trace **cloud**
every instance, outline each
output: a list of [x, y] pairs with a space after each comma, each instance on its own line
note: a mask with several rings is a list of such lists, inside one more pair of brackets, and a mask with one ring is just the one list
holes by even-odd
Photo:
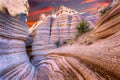
[[92, 3], [90, 2], [95, 2], [97, 0], [83, 0], [85, 1], [81, 2], [81, 4]]
[[[32, 12], [29, 13], [28, 19], [27, 23], [30, 28], [36, 21], [41, 13], [45, 13], [50, 12], [54, 10], [54, 7], [50, 6], [42, 8], [41, 8]], [[46, 13], [46, 15], [47, 15], [47, 14]]]
[[51, 1], [57, 2], [61, 2], [59, 1], [63, 2], [72, 1], [70, 0], [29, 0], [31, 3], [31, 1], [34, 2], [53, 2]]
[[35, 22], [36, 21], [27, 21], [28, 27], [30, 28]]
[[100, 3], [98, 2], [94, 4], [92, 4], [94, 5], [89, 8], [86, 8], [82, 11], [91, 11], [99, 9], [98, 8], [98, 7], [102, 7], [100, 6], [105, 7], [109, 5], [109, 2], [104, 2]]
[[93, 6], [95, 7], [99, 7], [101, 6], [105, 7], [109, 5], [109, 2], [103, 2], [101, 3], [97, 3]]
[[29, 16], [33, 16], [39, 14], [49, 12], [55, 9], [53, 8], [55, 7], [49, 6], [48, 7], [42, 8], [37, 10], [30, 13]]

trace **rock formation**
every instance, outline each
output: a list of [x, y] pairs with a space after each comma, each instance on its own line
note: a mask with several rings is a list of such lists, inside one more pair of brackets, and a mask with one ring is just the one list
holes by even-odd
[[116, 7], [114, 7], [99, 19], [100, 20], [96, 23], [96, 27], [90, 37], [94, 38], [95, 40], [98, 39], [105, 38], [119, 31], [120, 29], [120, 24], [119, 26], [120, 20], [119, 21], [120, 17], [120, 13], [119, 8], [120, 10], [120, 5], [118, 4], [116, 5], [114, 6]]
[[[4, 5], [4, 8], [5, 10], [0, 10], [0, 80], [31, 80], [31, 77], [35, 75], [34, 74], [35, 69], [30, 63], [27, 53], [26, 54], [25, 42], [28, 37], [29, 34], [28, 29], [26, 23], [26, 12], [21, 11], [17, 12], [16, 11], [14, 8], [15, 8], [12, 4], [11, 6], [12, 2], [14, 5], [18, 1], [18, 3], [20, 2], [20, 4], [15, 5], [18, 6], [21, 8], [22, 7], [26, 7], [24, 8], [27, 9], [27, 6], [23, 5], [25, 3], [21, 3], [21, 1], [24, 2], [21, 0], [3, 0], [1, 1], [5, 3], [3, 4], [8, 4], [6, 1], [8, 1], [10, 2], [10, 6], [8, 5], [5, 7]], [[7, 10], [9, 10], [7, 6], [9, 6], [10, 10], [14, 11], [12, 12], [14, 13], [9, 12], [9, 14], [6, 12], [4, 12], [7, 8]], [[0, 7], [3, 6], [3, 5], [0, 5]], [[14, 18], [13, 16], [14, 14]]]
[[[74, 71], [72, 72], [75, 73], [76, 77], [78, 74], [83, 76], [81, 77], [86, 80], [86, 79], [91, 80], [119, 80], [120, 78], [120, 61], [119, 63], [120, 57], [119, 59], [120, 53], [120, 45], [120, 24], [119, 19], [120, 15], [120, 2], [116, 5], [109, 11], [103, 16], [100, 19], [97, 23], [95, 28], [90, 36], [90, 37], [94, 39], [92, 40], [96, 40], [93, 44], [89, 45], [83, 44], [82, 45], [76, 44], [65, 46], [58, 49], [54, 50], [49, 53], [49, 55], [64, 56], [65, 60], [59, 65], [58, 65], [60, 69], [62, 64], [63, 65], [68, 63], [64, 63], [65, 61], [69, 63], [69, 65], [64, 66], [64, 69], [61, 69], [65, 71], [65, 67], [66, 69], [68, 74], [72, 76], [72, 74], [68, 72]], [[71, 55], [74, 59], [68, 59], [69, 56], [71, 58]], [[75, 68], [78, 73], [74, 72]], [[78, 62], [77, 64], [73, 64], [76, 62]], [[70, 77], [69, 78], [69, 80], [72, 80]], [[72, 61], [75, 59], [76, 61]], [[90, 70], [90, 75], [89, 73]], [[57, 62], [56, 64], [58, 64]], [[82, 66], [81, 64], [82, 62]], [[69, 71], [68, 69], [69, 67]], [[81, 78], [80, 80], [82, 80]]]
[[[28, 14], [29, 8], [28, 1], [26, 0], [11, 0], [13, 1], [9, 0], [0, 0], [0, 6], [1, 4], [0, 9], [2, 12], [9, 12], [10, 15], [13, 16], [19, 15], [20, 13], [25, 14], [29, 15]], [[13, 6], [14, 5], [14, 7], [10, 7]], [[19, 4], [19, 5], [18, 6], [18, 4]]]
[[52, 15], [45, 17], [46, 16], [42, 14], [37, 22], [29, 29], [31, 38], [30, 36], [28, 43], [29, 41], [33, 41], [32, 46], [33, 46], [32, 49], [33, 53], [32, 51], [33, 54], [35, 50], [36, 55], [39, 52], [45, 53], [43, 52], [48, 53], [46, 52], [52, 49], [55, 49], [58, 45], [55, 44], [63, 44], [64, 42], [65, 41], [71, 39], [75, 37], [76, 29], [76, 27], [82, 19], [79, 13], [74, 10], [67, 8], [63, 6], [59, 6], [61, 7], [57, 8], [56, 12]]
[[[119, 20], [118, 20], [120, 15], [119, 14], [119, 6], [120, 4], [119, 4], [115, 6], [98, 21], [95, 28], [90, 36], [92, 38], [96, 40], [101, 39], [101, 34], [106, 34], [103, 36], [107, 37], [103, 39], [90, 45], [83, 44], [81, 45], [78, 44], [79, 42], [76, 44], [65, 46], [54, 50], [46, 54], [42, 53], [44, 54], [41, 53], [33, 58], [33, 63], [38, 62], [40, 62], [36, 65], [40, 66], [39, 69], [39, 70], [43, 70], [46, 74], [46, 75], [41, 75], [43, 80], [47, 77], [45, 76], [47, 75], [50, 80], [119, 80], [120, 78], [119, 74], [120, 76], [119, 70], [120, 72], [119, 65], [119, 55], [120, 49], [119, 51], [120, 39], [119, 41], [120, 30], [117, 28], [119, 27], [115, 28], [113, 27], [119, 26]], [[57, 29], [55, 33], [54, 36], [56, 33], [60, 35], [60, 30], [59, 27], [55, 27], [52, 29]], [[59, 19], [56, 18], [54, 23], [57, 23], [53, 26], [58, 26]], [[115, 31], [107, 31], [106, 32], [107, 28], [109, 28]], [[114, 19], [117, 20], [117, 21], [113, 23]], [[101, 31], [97, 33], [98, 30], [103, 30]], [[111, 25], [107, 25], [108, 22], [108, 24], [112, 23]], [[106, 24], [106, 26], [102, 26], [105, 24]], [[64, 20], [65, 24], [67, 23]], [[55, 38], [58, 39], [60, 38]], [[105, 16], [106, 15], [108, 16]], [[108, 20], [109, 19], [111, 20]], [[112, 27], [109, 27], [110, 26]]]
[[61, 5], [56, 9], [54, 14], [57, 16], [68, 15], [68, 14], [71, 15], [79, 13], [80, 12], [78, 12], [73, 9], [68, 8], [62, 5]]
[[32, 49], [33, 53], [32, 51], [33, 54], [39, 53], [41, 53], [39, 52], [44, 53], [43, 51], [45, 51], [46, 54], [47, 52], [46, 51], [52, 50], [50, 49], [52, 48], [53, 50], [55, 46], [51, 44], [50, 43], [50, 33], [51, 35], [50, 31], [51, 25], [52, 17], [47, 17], [41, 20], [43, 21], [39, 24], [39, 23], [35, 25], [39, 26], [41, 27], [36, 27], [35, 32], [35, 36], [33, 38]]
[[112, 7], [120, 2], [118, 1], [120, 0], [113, 0], [112, 5], [111, 3], [111, 7]]
[[[76, 32], [76, 26], [78, 26], [80, 22], [81, 21], [85, 18], [81, 17], [81, 14], [78, 12], [72, 9], [65, 7], [62, 5], [58, 7], [52, 15], [48, 16], [45, 17], [42, 13], [42, 16], [40, 16], [40, 19], [29, 29], [30, 33], [35, 40], [35, 38], [33, 37], [37, 36], [37, 37], [44, 36], [46, 36], [41, 34], [47, 34], [47, 36], [49, 36], [48, 40], [46, 39], [48, 41], [47, 44], [49, 43], [51, 46], [51, 44], [55, 46], [55, 43], [60, 42], [60, 44], [63, 44], [66, 40], [73, 39], [75, 38], [77, 30]], [[86, 20], [92, 25], [89, 27], [93, 28], [94, 26], [94, 22], [93, 22], [89, 19]], [[47, 31], [45, 31], [41, 28], [45, 28], [46, 26]], [[39, 42], [39, 40], [42, 40], [42, 38], [43, 37], [39, 38], [37, 45]], [[35, 42], [37, 41], [32, 40]], [[36, 34], [36, 35], [34, 34], [35, 32]], [[40, 29], [37, 28], [39, 27]], [[39, 31], [40, 33], [38, 33]], [[39, 36], [37, 35], [39, 34]]]
[[[4, 12], [4, 10], [0, 10], [0, 63], [0, 80], [120, 80], [120, 61], [119, 63], [120, 57], [119, 59], [120, 53], [120, 29], [119, 31], [118, 26], [120, 27], [119, 21], [120, 3], [117, 4], [117, 5], [112, 8], [109, 12], [109, 13], [104, 14], [108, 16], [106, 16], [102, 17], [98, 22], [92, 34], [91, 38], [95, 38], [96, 40], [100, 39], [97, 41], [90, 45], [83, 44], [81, 45], [78, 44], [79, 42], [76, 44], [64, 46], [65, 47], [61, 47], [49, 52], [42, 52], [42, 50], [48, 49], [48, 48], [50, 41], [50, 37], [51, 33], [49, 30], [51, 25], [50, 21], [55, 19], [51, 18], [51, 16], [47, 17], [45, 17], [41, 22], [37, 23], [36, 23], [32, 29], [33, 30], [32, 35], [36, 34], [38, 36], [34, 36], [33, 45], [33, 50], [32, 54], [29, 54], [33, 57], [30, 59], [31, 58], [27, 55], [25, 47], [25, 42], [28, 37], [28, 31], [27, 26], [25, 22], [25, 16], [26, 14], [20, 12], [20, 13], [15, 16], [14, 17], [9, 14]], [[106, 38], [102, 39], [101, 34], [105, 34]], [[42, 25], [42, 27], [36, 27], [35, 25]], [[105, 26], [103, 25], [108, 23], [109, 24], [111, 25], [107, 25]], [[100, 38], [96, 38], [96, 35], [100, 36], [98, 37]], [[118, 20], [115, 22], [113, 20]], [[113, 32], [111, 30], [112, 28]]]

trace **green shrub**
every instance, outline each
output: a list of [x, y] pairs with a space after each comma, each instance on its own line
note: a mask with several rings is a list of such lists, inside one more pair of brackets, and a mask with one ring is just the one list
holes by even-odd
[[77, 37], [86, 32], [87, 30], [88, 32], [89, 27], [89, 23], [87, 21], [83, 20], [82, 20], [79, 25], [79, 26], [76, 27], [77, 31], [76, 37]]

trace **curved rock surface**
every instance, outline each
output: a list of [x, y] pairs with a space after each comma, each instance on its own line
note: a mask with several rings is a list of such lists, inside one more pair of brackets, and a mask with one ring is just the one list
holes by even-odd
[[96, 24], [96, 26], [91, 35], [89, 36], [91, 37], [95, 39], [95, 40], [108, 37], [109, 36], [119, 31], [120, 29], [120, 19], [119, 21], [120, 17], [120, 12], [119, 8], [120, 10], [120, 5], [118, 4], [116, 5], [104, 15], [102, 16]]
[[[55, 13], [51, 15], [46, 17], [42, 14], [40, 17], [40, 21], [39, 19], [30, 29], [29, 28], [30, 34], [32, 37], [31, 39], [35, 37], [35, 36], [37, 37], [44, 36], [46, 36], [41, 34], [47, 34], [47, 36], [49, 36], [48, 40], [46, 39], [51, 46], [51, 44], [54, 45], [59, 42], [61, 44], [62, 44], [67, 40], [74, 39], [76, 37], [77, 29], [76, 31], [76, 26], [78, 26], [80, 22], [81, 21], [87, 17], [85, 17], [81, 16], [81, 14], [77, 12], [76, 11], [66, 7], [62, 6], [58, 7], [58, 8]], [[89, 18], [85, 19], [90, 23], [91, 26], [89, 27], [92, 28], [94, 27], [94, 21], [92, 21], [93, 16], [90, 17], [92, 17], [91, 19]], [[47, 28], [47, 31], [42, 30], [42, 27], [43, 28]], [[38, 40], [38, 44], [40, 39], [42, 40], [42, 37], [36, 40]], [[41, 28], [41, 29], [38, 29], [38, 27]], [[42, 33], [37, 33], [40, 32]], [[35, 40], [34, 42], [36, 42]]]
[[[25, 42], [28, 37], [29, 34], [28, 31], [27, 25], [25, 24], [25, 20], [21, 19], [26, 16], [24, 15], [20, 15], [15, 17], [11, 17], [11, 16], [2, 12], [0, 12], [0, 59], [1, 57], [0, 62], [0, 80], [16, 80], [14, 79], [20, 80], [22, 76], [28, 72], [30, 73], [28, 74], [32, 74], [32, 72], [36, 69], [32, 68], [33, 70], [30, 72], [25, 70], [30, 69], [31, 69], [30, 66], [32, 66], [30, 63], [29, 59], [26, 52], [25, 46]], [[28, 79], [30, 78], [29, 76]]]
[[[75, 36], [76, 31], [76, 27], [82, 19], [79, 13], [75, 13], [69, 14], [72, 10], [67, 8], [63, 6], [61, 6], [57, 9], [59, 10], [54, 14], [57, 15], [59, 13], [60, 15], [55, 17], [55, 16], [51, 15], [46, 17], [42, 14], [40, 17], [40, 19], [29, 29], [30, 33], [30, 37], [28, 43], [29, 41], [33, 41], [32, 44], [32, 51], [33, 51], [32, 53], [38, 54], [39, 52], [44, 53], [46, 53], [51, 50], [57, 48], [55, 47], [59, 47], [56, 44], [60, 45], [64, 43], [67, 40], [74, 38], [76, 35]], [[65, 11], [69, 11], [65, 13], [64, 13]], [[60, 12], [62, 11], [63, 13]]]
[[[54, 55], [65, 56], [65, 57], [69, 56], [76, 57], [84, 63], [88, 65], [91, 67], [93, 74], [96, 75], [96, 73], [99, 74], [99, 78], [98, 78], [97, 77], [93, 79], [88, 76], [87, 75], [88, 80], [99, 80], [100, 77], [100, 79], [111, 80], [119, 80], [120, 78], [120, 61], [119, 63], [120, 57], [119, 59], [120, 53], [120, 34], [120, 21], [119, 23], [120, 11], [119, 5], [120, 7], [120, 1], [119, 4], [115, 5], [112, 9], [103, 16], [100, 19], [97, 23], [96, 26], [91, 35], [90, 35], [93, 40], [98, 40], [100, 41], [95, 41], [93, 44], [89, 45], [81, 44], [83, 45], [76, 44], [70, 45], [51, 51], [49, 55]], [[74, 67], [78, 65], [72, 65]], [[88, 68], [85, 64], [84, 67], [86, 67]], [[81, 70], [86, 72], [85, 70]], [[85, 73], [85, 75], [83, 74], [85, 77], [86, 75]]]
[[[50, 17], [46, 19], [45, 18], [45, 23], [47, 23], [47, 25], [43, 25], [45, 26], [37, 29], [42, 30], [37, 32], [38, 33], [34, 40], [33, 43], [33, 50], [34, 50], [31, 56], [34, 56], [30, 59], [26, 52], [25, 45], [25, 41], [28, 37], [28, 31], [27, 27], [25, 23], [25, 17], [24, 19], [22, 18], [26, 16], [21, 14], [18, 15], [20, 16], [13, 17], [6, 13], [0, 12], [0, 45], [0, 80], [120, 80], [120, 57], [119, 59], [120, 53], [120, 30], [116, 30], [117, 29], [116, 27], [114, 33], [108, 36], [104, 39], [98, 38], [102, 40], [97, 41], [90, 45], [82, 44], [83, 45], [76, 44], [65, 46], [54, 50], [50, 52], [45, 54], [41, 52], [40, 53], [38, 49], [37, 55], [35, 52], [37, 51], [37, 44], [44, 44], [40, 43], [36, 43], [38, 42], [38, 37], [40, 36], [44, 37], [43, 36], [38, 34], [41, 33], [44, 35], [48, 35], [49, 34], [43, 34], [44, 30], [45, 31], [48, 32], [47, 27], [49, 30], [49, 25], [50, 23], [46, 21], [51, 19]], [[107, 22], [103, 20], [111, 19], [116, 19], [120, 17], [114, 17], [118, 15], [116, 13], [120, 11], [119, 7], [120, 3], [119, 4], [113, 7], [110, 12], [113, 13], [103, 17], [105, 19], [101, 19], [99, 23], [98, 21], [98, 25], [100, 24], [100, 26], [96, 27], [94, 31], [93, 32], [93, 38], [96, 37], [94, 34], [97, 30], [101, 29], [106, 32], [105, 29], [106, 31], [107, 25], [106, 28], [101, 26], [104, 25], [100, 23], [105, 22], [106, 24]], [[46, 41], [49, 37], [42, 39], [42, 41], [46, 44], [50, 41]], [[119, 26], [119, 23], [114, 23], [113, 27]]]
[[[9, 12], [9, 13], [11, 16], [15, 16], [21, 14], [27, 14], [28, 16], [29, 7], [28, 0], [0, 0], [0, 11]], [[8, 11], [5, 11], [6, 10]]]

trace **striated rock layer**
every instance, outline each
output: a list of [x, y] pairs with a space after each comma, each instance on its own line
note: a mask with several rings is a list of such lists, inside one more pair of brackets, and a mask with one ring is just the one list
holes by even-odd
[[99, 20], [96, 24], [96, 28], [95, 28], [90, 36], [91, 37], [95, 40], [108, 37], [109, 36], [119, 31], [120, 29], [120, 19], [119, 21], [120, 17], [120, 12], [119, 8], [120, 10], [120, 5], [118, 4], [116, 5], [109, 11], [99, 19]]
[[[75, 44], [62, 47], [45, 54], [41, 52], [36, 52], [38, 48], [37, 44], [42, 45], [43, 45], [40, 41], [43, 41], [44, 44], [48, 44], [49, 41], [45, 41], [49, 39], [49, 37], [42, 38], [43, 36], [38, 34], [40, 33], [47, 36], [49, 33], [47, 29], [49, 29], [49, 24], [51, 24], [45, 20], [51, 20], [51, 17], [47, 18], [48, 19], [45, 18], [44, 20], [47, 25], [44, 25], [44, 27], [38, 28], [40, 31], [37, 32], [37, 36], [34, 37], [33, 44], [33, 51], [31, 61], [30, 59], [26, 52], [25, 45], [25, 41], [28, 37], [28, 31], [27, 27], [25, 23], [25, 17], [24, 19], [22, 18], [26, 16], [24, 15], [20, 15], [15, 17], [11, 17], [10, 15], [6, 13], [0, 12], [0, 80], [120, 80], [120, 61], [119, 63], [120, 57], [119, 59], [120, 53], [120, 30], [115, 31], [114, 33], [110, 35], [106, 38], [98, 41], [90, 45], [88, 45], [82, 44], [84, 45]], [[116, 19], [120, 17], [115, 17], [118, 10], [119, 13], [119, 8], [120, 2], [118, 5], [114, 6], [111, 10], [112, 14], [110, 14], [107, 16], [104, 16], [103, 23], [104, 21], [110, 18], [108, 16], [112, 16], [112, 19]], [[101, 26], [103, 25], [100, 26], [95, 28], [93, 32], [98, 30], [100, 28], [104, 30], [106, 28]], [[38, 42], [38, 40], [37, 40], [39, 36], [43, 39]], [[114, 28], [117, 24], [119, 27], [119, 24], [113, 23]], [[101, 19], [99, 23], [98, 21], [98, 24], [102, 22]], [[47, 34], [43, 33], [45, 30]], [[92, 36], [93, 38], [96, 36]]]
[[[26, 52], [25, 42], [28, 37], [29, 34], [28, 29], [26, 22], [26, 16], [24, 15], [28, 14], [21, 11], [19, 13], [19, 9], [22, 9], [23, 7], [28, 8], [22, 5], [25, 3], [22, 3], [24, 1], [22, 0], [2, 0], [2, 2], [5, 2], [5, 5], [7, 1], [11, 3], [7, 3], [6, 8], [4, 5], [5, 10], [12, 10], [13, 12], [14, 13], [9, 13], [5, 12], [2, 10], [0, 10], [0, 80], [32, 80], [36, 78], [35, 73], [35, 67], [31, 64], [28, 56]], [[18, 12], [16, 12], [15, 7], [15, 6], [20, 7], [18, 10]], [[15, 9], [13, 9], [13, 7], [12, 3], [15, 4], [16, 4], [15, 2], [21, 3], [13, 6]], [[10, 6], [9, 9], [8, 8], [8, 6]], [[14, 16], [14, 17], [11, 16], [15, 15]], [[0, 6], [1, 8], [1, 3]], [[19, 1], [23, 1], [21, 2]]]
[[33, 40], [32, 46], [32, 50], [33, 52], [31, 53], [36, 54], [41, 52], [42, 53], [48, 53], [45, 51], [48, 51], [52, 49], [55, 49], [53, 48], [57, 46], [50, 44], [50, 36], [51, 32], [50, 31], [51, 25], [52, 17], [46, 17], [48, 18], [44, 18], [42, 21], [42, 23], [38, 24], [35, 25], [40, 26], [42, 27], [37, 27], [35, 30], [35, 34]]
[[[40, 19], [29, 29], [30, 33], [30, 36], [29, 41], [32, 41], [33, 39], [32, 48], [33, 53], [32, 51], [33, 54], [35, 51], [36, 55], [38, 52], [47, 53], [49, 50], [54, 49], [65, 42], [67, 40], [75, 38], [76, 35], [75, 35], [77, 31], [76, 30], [76, 26], [80, 24], [79, 23], [82, 19], [79, 13], [75, 12], [76, 13], [72, 13], [70, 12], [73, 12], [74, 11], [63, 6], [60, 6], [56, 12], [55, 11], [54, 16], [52, 15], [45, 17], [46, 16], [42, 14], [40, 17]], [[62, 11], [63, 13], [60, 12]], [[71, 13], [72, 14], [68, 14], [70, 13]]]
[[28, 0], [0, 0], [0, 11], [4, 12], [8, 12], [11, 16], [15, 16], [21, 14], [28, 14], [29, 8]]
[[[5, 13], [1, 12], [0, 13], [0, 80], [16, 80], [25, 79], [27, 80], [32, 78], [30, 77], [35, 75], [33, 74], [35, 70], [35, 68], [31, 65], [28, 57], [26, 51], [25, 46], [25, 42], [28, 37], [29, 33], [28, 34], [28, 29], [24, 19], [22, 18], [26, 16], [24, 15], [20, 15], [15, 17], [11, 17], [11, 16]], [[26, 75], [28, 75], [29, 73], [29, 76], [26, 77]], [[29, 71], [26, 71], [27, 70]]]
[[[120, 78], [120, 61], [119, 63], [120, 57], [119, 59], [120, 53], [120, 24], [119, 19], [120, 15], [120, 10], [119, 5], [120, 7], [120, 2], [114, 6], [113, 7], [113, 8], [100, 18], [100, 19], [97, 23], [95, 28], [90, 36], [93, 40], [96, 40], [93, 44], [89, 45], [84, 45], [86, 44], [81, 45], [77, 44], [70, 45], [51, 51], [49, 55], [65, 56], [63, 57], [67, 58], [69, 56], [73, 58], [75, 58], [74, 59], [65, 60], [71, 62], [68, 63], [73, 65], [70, 65], [81, 74], [82, 74], [82, 78], [84, 78], [86, 80], [119, 80]], [[83, 62], [76, 63], [78, 64], [72, 64], [76, 62], [73, 60], [75, 59], [82, 61]], [[82, 66], [80, 64], [78, 68], [78, 65], [79, 63], [86, 64]], [[84, 66], [84, 69], [80, 71], [79, 69]], [[67, 65], [63, 67], [67, 67], [67, 70], [68, 68], [69, 66]], [[90, 75], [89, 73], [89, 69], [91, 70]], [[94, 77], [91, 77], [91, 75], [94, 75]], [[67, 71], [71, 71], [71, 69], [70, 69]], [[69, 75], [72, 75], [70, 72]], [[74, 74], [77, 76], [77, 73]], [[67, 80], [71, 80], [73, 79], [69, 79]], [[87, 72], [86, 74], [84, 73]], [[98, 40], [100, 41], [96, 41]], [[80, 80], [82, 80], [81, 78]]]
[[[74, 39], [76, 36], [77, 31], [76, 28], [83, 19], [84, 19], [90, 23], [90, 28], [92, 28], [96, 25], [94, 25], [94, 21], [92, 20], [97, 20], [92, 16], [88, 16], [90, 14], [85, 14], [83, 15], [87, 15], [87, 17], [86, 17], [82, 15], [78, 12], [72, 9], [65, 7], [62, 4], [61, 6], [57, 8], [53, 14], [45, 17], [46, 16], [42, 14], [40, 17], [40, 19], [29, 29], [30, 33], [30, 36], [32, 36], [31, 40], [32, 39], [34, 39], [34, 37], [39, 37], [36, 41], [33, 40], [33, 42], [35, 42], [38, 44], [38, 43], [42, 43], [42, 41], [41, 42], [38, 40], [43, 40], [44, 38], [45, 37], [40, 37], [41, 36], [45, 36], [50, 38], [46, 38], [46, 41], [49, 41], [46, 43], [50, 43], [47, 45], [53, 45], [55, 48], [56, 43], [57, 45], [61, 44], [60, 45], [64, 44], [67, 40]], [[47, 31], [42, 30], [42, 28], [47, 28]], [[47, 36], [45, 35], [42, 34], [47, 34]], [[39, 32], [41, 33], [38, 33]], [[46, 48], [47, 50], [47, 47]]]

